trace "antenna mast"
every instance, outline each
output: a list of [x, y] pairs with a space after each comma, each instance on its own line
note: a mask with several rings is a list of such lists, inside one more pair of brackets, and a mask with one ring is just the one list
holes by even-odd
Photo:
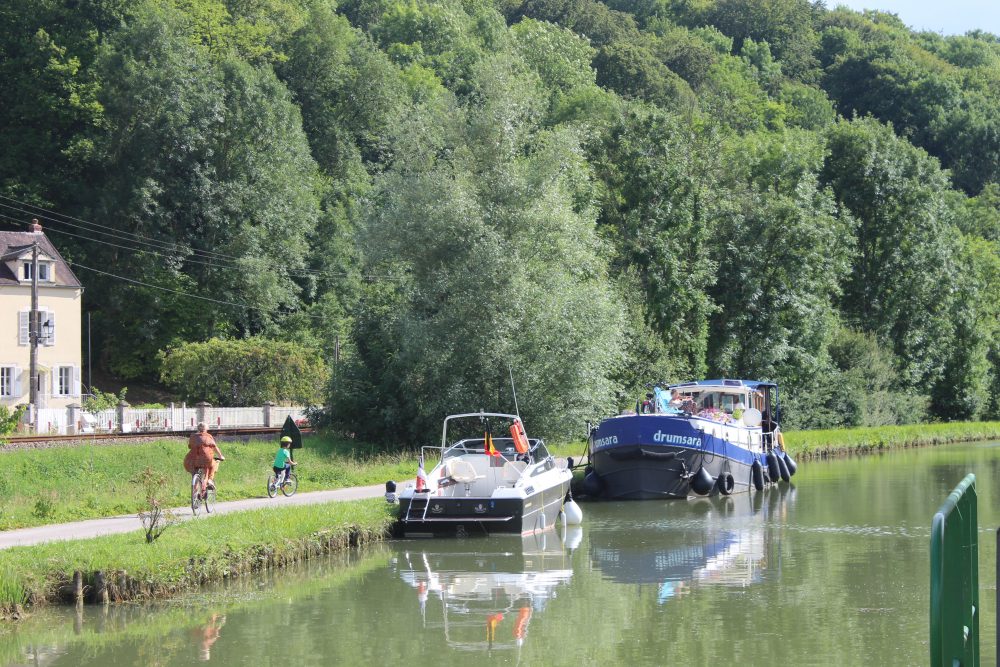
[[520, 420], [519, 410], [517, 402], [516, 393], [512, 373], [512, 366], [508, 361], [508, 366], [510, 377], [511, 384], [512, 388], [512, 392], [515, 404], [515, 412]]

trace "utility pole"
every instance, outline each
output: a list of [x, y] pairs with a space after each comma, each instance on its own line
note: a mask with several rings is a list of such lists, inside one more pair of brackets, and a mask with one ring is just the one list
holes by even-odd
[[30, 397], [31, 413], [34, 430], [38, 433], [38, 372], [37, 353], [39, 334], [38, 287], [38, 243], [36, 240], [32, 246], [32, 259], [31, 270], [32, 274], [31, 309], [29, 315], [30, 368]]

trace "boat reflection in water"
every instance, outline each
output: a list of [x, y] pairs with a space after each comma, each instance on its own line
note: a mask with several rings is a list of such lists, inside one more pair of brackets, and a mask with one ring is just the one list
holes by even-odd
[[778, 534], [789, 504], [794, 502], [795, 489], [792, 485], [781, 484], [761, 491], [726, 497], [695, 498], [686, 502], [646, 502], [630, 504], [629, 519], [624, 522], [612, 503], [596, 503], [588, 507], [588, 532], [591, 560], [606, 578], [622, 583], [655, 584], [659, 586], [658, 599], [661, 604], [698, 586], [711, 585], [746, 587], [776, 574], [778, 565]]
[[446, 642], [455, 649], [473, 651], [519, 648], [525, 642], [533, 615], [542, 612], [558, 587], [572, 578], [571, 553], [581, 541], [582, 531], [579, 526], [571, 526], [561, 531], [550, 531], [520, 538], [469, 538], [455, 541], [401, 542], [392, 563], [402, 580], [414, 588], [425, 628], [442, 628]]

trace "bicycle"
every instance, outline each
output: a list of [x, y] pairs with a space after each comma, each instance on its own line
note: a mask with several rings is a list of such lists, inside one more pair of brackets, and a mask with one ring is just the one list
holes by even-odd
[[287, 474], [283, 471], [280, 475], [271, 474], [268, 479], [267, 486], [267, 493], [269, 498], [275, 498], [279, 489], [286, 498], [292, 496], [296, 492], [298, 483], [297, 477], [294, 473], [289, 471]]
[[[206, 513], [211, 513], [211, 506], [216, 503], [216, 489], [212, 486], [208, 486], [205, 476], [204, 468], [198, 468], [192, 476], [191, 491], [191, 506], [193, 515], [197, 516], [199, 509], [204, 506]], [[219, 461], [224, 460], [218, 457], [214, 457], [214, 460]]]

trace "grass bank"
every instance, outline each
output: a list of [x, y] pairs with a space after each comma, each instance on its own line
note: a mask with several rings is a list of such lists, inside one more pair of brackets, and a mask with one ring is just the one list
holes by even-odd
[[164, 601], [137, 604], [82, 606], [70, 611], [61, 607], [35, 608], [29, 617], [16, 624], [0, 624], [0, 665], [24, 664], [26, 655], [39, 646], [67, 648], [82, 644], [89, 654], [97, 654], [124, 641], [147, 644], [155, 649], [159, 664], [182, 663], [191, 644], [163, 641], [174, 632], [195, 631], [195, 643], [203, 637], [202, 628], [217, 623], [220, 616], [247, 610], [281, 613], [290, 600], [298, 600], [316, 593], [354, 584], [371, 573], [386, 569], [389, 564], [389, 551], [374, 547], [366, 549], [361, 558], [356, 550], [344, 550], [294, 566], [225, 581], [223, 585], [211, 586]]
[[784, 433], [786, 449], [795, 457], [807, 458], [856, 453], [867, 453], [880, 450], [986, 440], [1000, 440], [1000, 422], [956, 422], [954, 423], [918, 424], [911, 425], [819, 430], [789, 431]]
[[[167, 477], [164, 500], [170, 506], [183, 506], [189, 502], [190, 477], [181, 465], [187, 451], [186, 439], [176, 438], [138, 444], [82, 445], [33, 450], [17, 450], [0, 453], [0, 530], [66, 522], [132, 513], [144, 508], [144, 487], [135, 479], [147, 466]], [[329, 489], [375, 484], [390, 479], [404, 479], [414, 476], [416, 457], [412, 452], [385, 453], [370, 445], [321, 435], [305, 438], [304, 447], [295, 453], [301, 491]], [[277, 446], [275, 441], [252, 440], [248, 442], [222, 442], [220, 446], [226, 458], [218, 474], [218, 500], [223, 501], [263, 496]]]
[[155, 543], [147, 544], [142, 532], [0, 550], [0, 611], [10, 617], [19, 615], [23, 606], [74, 601], [73, 577], [76, 572], [82, 573], [85, 597], [93, 601], [103, 599], [101, 581], [110, 601], [132, 601], [172, 596], [207, 583], [304, 560], [310, 557], [381, 539], [387, 535], [394, 518], [394, 508], [380, 499], [286, 507], [280, 512], [261, 510], [242, 512], [189, 521], [169, 527]]

